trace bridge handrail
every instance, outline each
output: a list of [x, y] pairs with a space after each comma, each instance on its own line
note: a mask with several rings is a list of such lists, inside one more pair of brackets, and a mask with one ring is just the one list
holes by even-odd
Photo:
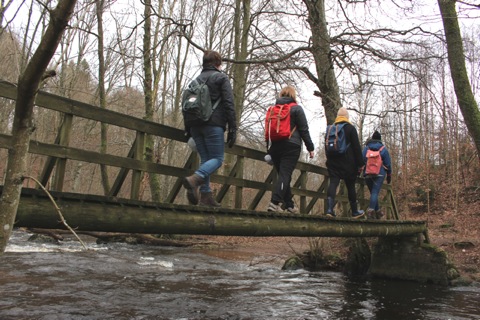
[[[123, 169], [118, 175], [114, 186], [108, 195], [117, 196], [129, 170], [138, 174], [132, 176], [131, 199], [138, 199], [139, 195], [138, 187], [142, 172], [154, 173], [177, 178], [165, 202], [173, 203], [176, 199], [181, 187], [180, 179], [193, 171], [194, 164], [198, 161], [196, 154], [191, 153], [183, 168], [143, 160], [144, 140], [145, 134], [157, 136], [184, 143], [186, 142], [183, 130], [124, 114], [60, 96], [43, 91], [39, 91], [36, 101], [36, 105], [43, 108], [59, 112], [65, 115], [64, 123], [66, 127], [60, 128], [56, 143], [47, 143], [32, 140], [30, 144], [30, 152], [48, 157], [42, 175], [42, 182], [47, 183], [51, 177], [53, 168], [63, 162], [63, 171], [57, 171], [52, 190], [62, 191], [64, 180], [65, 171], [64, 167], [67, 160], [74, 160], [118, 167]], [[211, 178], [211, 182], [223, 184], [217, 195], [217, 201], [221, 201], [226, 195], [231, 185], [235, 187], [235, 208], [244, 208], [243, 188], [257, 189], [257, 193], [248, 206], [249, 210], [255, 210], [268, 190], [272, 191], [273, 168], [266, 165], [263, 160], [265, 152], [244, 146], [236, 145], [232, 148], [226, 148], [226, 153], [236, 156], [236, 160], [228, 175], [215, 174]], [[136, 131], [136, 138], [128, 156], [121, 156], [84, 150], [69, 146], [69, 139], [62, 136], [62, 132], [71, 130], [71, 125], [73, 116], [96, 121]], [[299, 161], [296, 167], [298, 178], [293, 184], [292, 193], [300, 198], [300, 206], [301, 212], [311, 212], [316, 202], [320, 199], [326, 199], [326, 188], [328, 184], [328, 171], [323, 167]], [[244, 169], [245, 161], [258, 161], [270, 172], [265, 181], [248, 180], [244, 178]], [[381, 202], [390, 218], [398, 219], [398, 213], [391, 186], [384, 184], [385, 196]], [[17, 90], [16, 85], [5, 81], [0, 81], [0, 97], [15, 100], [17, 96]], [[367, 204], [367, 200], [363, 198], [365, 184], [363, 179], [358, 179], [359, 199], [363, 208]], [[308, 189], [308, 178], [315, 174], [323, 177], [323, 181], [318, 181], [316, 189]], [[4, 134], [0, 134], [0, 148], [11, 148], [10, 140], [11, 136]], [[348, 199], [344, 188], [342, 188], [336, 199], [347, 209]]]

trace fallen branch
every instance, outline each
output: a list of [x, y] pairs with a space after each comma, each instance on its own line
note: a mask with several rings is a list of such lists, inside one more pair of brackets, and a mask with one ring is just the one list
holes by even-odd
[[84, 243], [78, 236], [74, 230], [68, 225], [62, 214], [60, 209], [53, 198], [49, 192], [36, 178], [30, 176], [26, 176], [23, 178], [28, 178], [34, 180], [42, 189], [47, 195], [53, 204], [57, 212], [60, 217], [61, 221], [71, 232], [78, 240], [81, 243], [85, 250], [89, 250], [88, 249]]

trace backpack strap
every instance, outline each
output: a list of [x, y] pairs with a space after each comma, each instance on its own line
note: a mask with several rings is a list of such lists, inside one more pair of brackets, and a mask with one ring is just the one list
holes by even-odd
[[[381, 152], [385, 147], [383, 144], [382, 147], [378, 150], [380, 155], [381, 158]], [[386, 170], [388, 170], [387, 165], [386, 167], [383, 163], [383, 158], [382, 160], [382, 167]]]

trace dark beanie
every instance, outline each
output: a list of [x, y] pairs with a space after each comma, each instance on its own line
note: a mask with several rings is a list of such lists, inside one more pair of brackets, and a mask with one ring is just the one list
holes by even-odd
[[381, 134], [377, 131], [375, 131], [372, 136], [372, 139], [375, 140], [381, 140]]

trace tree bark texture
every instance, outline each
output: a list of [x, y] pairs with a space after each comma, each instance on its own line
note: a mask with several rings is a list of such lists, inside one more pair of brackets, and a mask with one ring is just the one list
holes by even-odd
[[307, 20], [310, 26], [312, 34], [312, 44], [311, 51], [315, 62], [317, 75], [316, 84], [319, 89], [323, 107], [324, 107], [327, 120], [327, 124], [332, 124], [336, 117], [338, 109], [341, 107], [341, 100], [337, 81], [335, 76], [330, 41], [325, 13], [325, 0], [304, 0], [309, 16]]
[[34, 102], [45, 71], [50, 61], [56, 50], [76, 4], [76, 0], [66, 0], [59, 2], [56, 8], [52, 10], [49, 23], [45, 33], [38, 47], [27, 66], [26, 70], [20, 77], [18, 84], [18, 93], [15, 108], [14, 120], [12, 129], [13, 143], [13, 148], [9, 150], [8, 157], [8, 162], [3, 191], [0, 200], [0, 253], [4, 252], [12, 231], [20, 199], [20, 195], [27, 166], [28, 151], [31, 133], [34, 128], [32, 119]]
[[[104, 0], [99, 0], [96, 4], [96, 11], [98, 27], [98, 45], [97, 49], [99, 62], [99, 68], [98, 72], [99, 78], [98, 88], [99, 98], [99, 103], [100, 107], [106, 109], [107, 107], [106, 95], [105, 86], [105, 76], [106, 70], [104, 54], [104, 31], [103, 24]], [[101, 132], [100, 153], [107, 153], [107, 145], [108, 125], [102, 122], [101, 127]], [[99, 166], [101, 170], [102, 184], [105, 195], [109, 193], [110, 189], [110, 185], [108, 175], [108, 168], [104, 165]]]
[[480, 162], [480, 111], [472, 91], [467, 72], [465, 62], [465, 58], [462, 39], [455, 6], [456, 0], [438, 0], [439, 7], [441, 12], [444, 28], [446, 42], [447, 46], [448, 60], [456, 97], [466, 125], [468, 130], [474, 141], [476, 148], [478, 157]]
[[[151, 42], [152, 37], [151, 0], [146, 0], [144, 6], [144, 15], [145, 17], [143, 43], [144, 83], [145, 117], [146, 120], [154, 121], [154, 92], [153, 88], [152, 51], [152, 46]], [[159, 177], [154, 174], [149, 174], [148, 179], [149, 177], [150, 191], [152, 196], [152, 200], [158, 202], [160, 201], [160, 184]], [[155, 162], [154, 156], [155, 144], [154, 137], [151, 135], [146, 135], [145, 140], [145, 161]]]

